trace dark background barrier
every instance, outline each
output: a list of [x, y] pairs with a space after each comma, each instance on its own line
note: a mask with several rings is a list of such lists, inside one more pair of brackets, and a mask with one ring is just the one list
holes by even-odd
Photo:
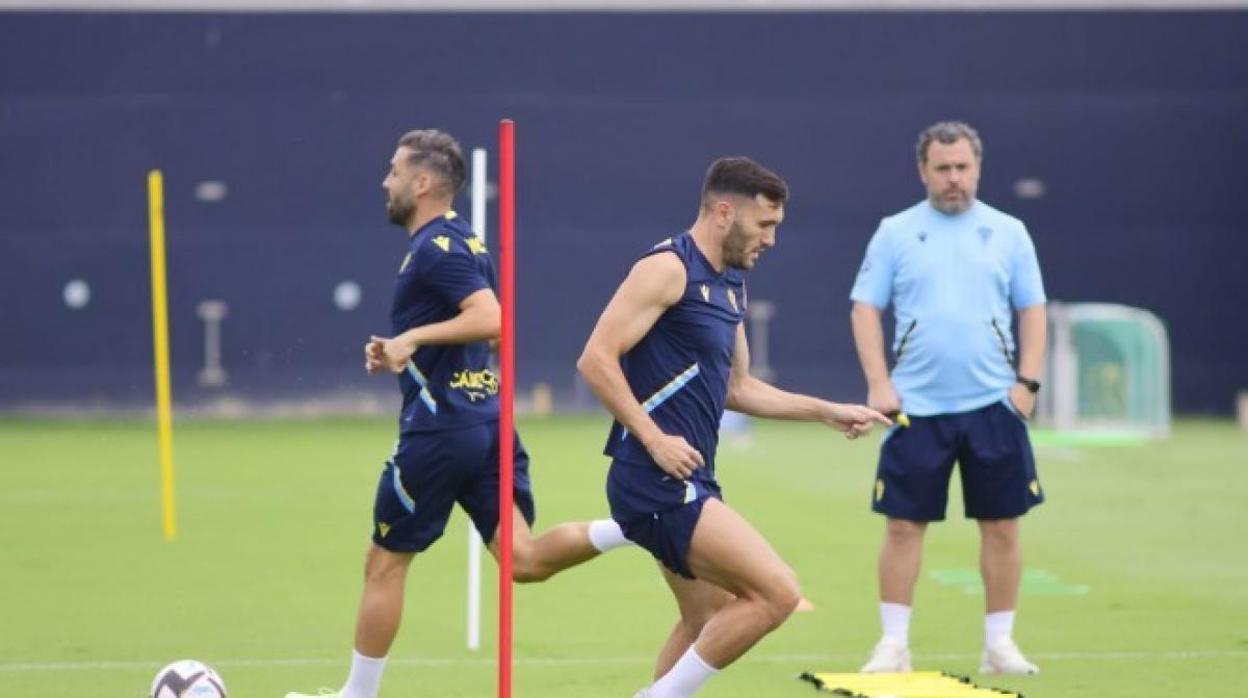
[[[370, 332], [386, 332], [390, 286], [403, 252], [403, 235], [385, 222], [381, 181], [398, 134], [411, 127], [442, 126], [472, 146], [494, 147], [496, 119], [507, 115], [519, 121], [519, 364], [521, 385], [550, 382], [562, 404], [577, 404], [573, 363], [597, 314], [637, 253], [693, 221], [703, 169], [719, 154], [750, 154], [788, 177], [794, 193], [779, 243], [750, 277], [751, 298], [776, 303], [768, 341], [778, 384], [856, 400], [864, 393], [849, 334], [847, 293], [877, 220], [920, 199], [912, 146], [919, 129], [938, 119], [962, 118], [978, 126], [987, 146], [981, 198], [1025, 220], [1038, 247], [1050, 299], [1115, 302], [1151, 309], [1165, 319], [1172, 338], [1175, 408], [1184, 411], [1230, 411], [1235, 391], [1247, 383], [1248, 202], [1248, 12], [995, 13], [649, 14], [166, 14], [0, 13], [0, 409], [33, 405], [124, 406], [151, 401], [151, 344], [144, 178], [149, 167], [166, 171], [174, 396], [187, 405], [224, 393], [252, 400], [302, 400], [368, 390], [396, 399], [391, 381], [363, 376], [359, 346]], [[197, 387], [205, 331], [195, 307], [205, 299], [224, 299], [223, 364], [231, 379], [226, 388]], [[333, 288], [346, 280], [363, 290], [359, 307], [345, 311], [334, 305]], [[78, 310], [67, 307], [62, 291], [73, 278], [87, 282], [91, 300]], [[196, 197], [201, 182], [223, 182], [227, 194], [214, 203]], [[1038, 180], [1043, 197], [1019, 197], [1019, 180]]]

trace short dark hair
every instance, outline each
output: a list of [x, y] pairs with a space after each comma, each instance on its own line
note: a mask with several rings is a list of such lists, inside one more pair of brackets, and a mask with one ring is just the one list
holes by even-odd
[[440, 177], [445, 183], [451, 196], [457, 193], [461, 188], [465, 180], [465, 166], [461, 147], [457, 140], [447, 133], [434, 129], [408, 131], [398, 140], [398, 145], [412, 150], [407, 160], [412, 167], [423, 167]]
[[933, 141], [938, 141], [946, 145], [954, 144], [961, 139], [967, 139], [972, 148], [976, 159], [982, 161], [983, 149], [982, 142], [976, 130], [967, 123], [959, 121], [944, 121], [932, 125], [921, 132], [916, 147], [918, 161], [920, 165], [925, 165], [927, 161], [928, 148]]
[[723, 157], [714, 161], [708, 169], [705, 179], [702, 194], [703, 207], [708, 205], [710, 197], [717, 194], [734, 194], [752, 199], [760, 194], [775, 203], [782, 204], [787, 201], [789, 193], [787, 184], [775, 173], [747, 157]]

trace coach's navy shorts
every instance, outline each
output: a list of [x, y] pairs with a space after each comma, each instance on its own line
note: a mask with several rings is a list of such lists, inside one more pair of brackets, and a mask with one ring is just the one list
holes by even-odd
[[873, 510], [891, 517], [917, 521], [939, 521], [945, 518], [949, 483], [954, 462], [959, 464], [966, 518], [987, 520], [1019, 517], [1044, 500], [1025, 423], [1007, 399], [970, 412], [910, 418], [909, 428], [895, 427], [884, 437], [873, 495]]
[[[493, 541], [498, 524], [499, 458], [498, 422], [490, 422], [448, 431], [406, 433], [401, 435], [394, 454], [385, 464], [378, 484], [374, 508], [373, 542], [392, 552], [422, 552], [442, 535], [455, 501], [462, 505], [485, 542]], [[528, 470], [528, 456], [516, 434], [514, 444], [514, 501], [531, 527], [536, 517]]]
[[630, 463], [616, 459], [612, 461], [608, 475], [607, 492], [612, 518], [620, 525], [625, 537], [647, 550], [669, 570], [688, 579], [696, 578], [686, 562], [693, 534], [705, 503], [710, 498], [722, 500], [722, 492], [714, 478], [704, 475], [685, 481], [673, 478], [654, 465]]

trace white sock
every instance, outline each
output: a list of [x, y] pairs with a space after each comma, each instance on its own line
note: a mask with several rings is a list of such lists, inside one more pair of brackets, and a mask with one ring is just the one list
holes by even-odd
[[375, 658], [366, 657], [353, 649], [351, 669], [346, 683], [342, 689], [342, 698], [376, 698], [387, 657]]
[[912, 610], [910, 606], [885, 602], [880, 602], [879, 607], [882, 628], [884, 637], [890, 638], [908, 646], [908, 634]]
[[670, 671], [656, 681], [647, 690], [647, 698], [690, 698], [712, 677], [719, 672], [701, 658], [691, 646]]
[[985, 644], [990, 645], [1001, 639], [1011, 639], [1015, 617], [1015, 610], [986, 613], [984, 622], [985, 636]]
[[615, 548], [634, 544], [625, 537], [618, 523], [611, 519], [590, 521], [588, 534], [591, 544], [600, 552], [606, 552]]

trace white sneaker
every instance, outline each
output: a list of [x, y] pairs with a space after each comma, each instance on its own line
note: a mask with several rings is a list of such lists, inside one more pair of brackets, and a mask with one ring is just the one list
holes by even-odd
[[1007, 637], [995, 640], [990, 644], [985, 645], [981, 658], [980, 672], [986, 674], [998, 674], [1029, 675], [1039, 673], [1039, 668], [1027, 660], [1013, 640]]
[[293, 692], [288, 692], [284, 698], [341, 698], [342, 694], [341, 692], [326, 688], [320, 688], [316, 694], [308, 694]]
[[911, 661], [909, 649], [905, 643], [890, 637], [884, 637], [875, 646], [867, 663], [860, 669], [860, 673], [886, 673], [911, 672]]

